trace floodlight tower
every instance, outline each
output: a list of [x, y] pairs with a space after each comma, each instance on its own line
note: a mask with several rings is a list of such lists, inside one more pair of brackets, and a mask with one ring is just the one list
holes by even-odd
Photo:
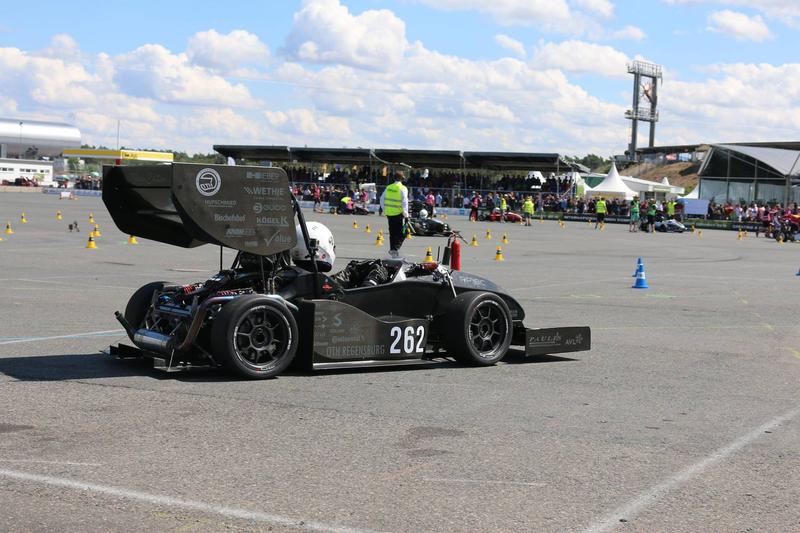
[[[649, 146], [653, 147], [655, 143], [655, 125], [658, 120], [657, 102], [658, 86], [659, 81], [663, 81], [663, 75], [662, 66], [644, 61], [636, 60], [627, 65], [628, 74], [634, 74], [633, 97], [633, 107], [625, 112], [625, 118], [632, 120], [632, 131], [631, 142], [629, 146], [629, 159], [636, 160], [636, 154], [638, 130], [638, 121], [650, 122]], [[650, 104], [649, 108], [639, 106], [643, 95]], [[642, 77], [649, 81], [642, 83]]]

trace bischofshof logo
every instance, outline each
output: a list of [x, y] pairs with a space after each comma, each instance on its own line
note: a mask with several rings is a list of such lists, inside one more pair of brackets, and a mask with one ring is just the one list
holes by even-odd
[[221, 188], [221, 178], [219, 174], [216, 170], [209, 168], [204, 168], [197, 173], [196, 180], [196, 187], [198, 191], [201, 194], [208, 197], [215, 195]]

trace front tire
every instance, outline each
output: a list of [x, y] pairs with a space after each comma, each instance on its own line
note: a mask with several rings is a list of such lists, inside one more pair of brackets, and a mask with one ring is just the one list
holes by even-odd
[[265, 379], [273, 377], [284, 371], [290, 365], [296, 354], [299, 339], [297, 323], [293, 315], [285, 305], [278, 301], [259, 295], [245, 295], [224, 306], [212, 325], [212, 345], [214, 353], [228, 370], [243, 377], [253, 379]]
[[458, 296], [449, 303], [444, 322], [444, 334], [445, 346], [449, 355], [458, 361], [479, 366], [487, 366], [494, 365], [505, 357], [512, 339], [512, 320], [508, 306], [499, 296], [493, 293], [477, 291], [469, 291]]

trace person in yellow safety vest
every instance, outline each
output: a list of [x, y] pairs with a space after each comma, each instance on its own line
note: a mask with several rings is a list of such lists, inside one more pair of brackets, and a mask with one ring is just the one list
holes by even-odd
[[674, 219], [675, 217], [675, 209], [676, 203], [673, 198], [667, 202], [667, 211], [668, 219]]
[[599, 224], [604, 224], [605, 217], [607, 210], [606, 203], [602, 196], [595, 202], [595, 206], [596, 220], [595, 228], [596, 230]]
[[507, 201], [505, 195], [500, 195], [498, 192], [498, 195], [500, 198], [499, 206], [500, 210], [500, 221], [505, 224], [505, 217], [507, 210]]
[[523, 206], [522, 205], [525, 221], [525, 226], [532, 226], [531, 222], [534, 212], [534, 203], [529, 195], [525, 195], [524, 199]]
[[352, 199], [350, 196], [346, 195], [340, 199], [341, 208], [340, 213], [345, 214], [353, 213], [352, 204], [351, 206]]
[[405, 239], [403, 232], [404, 220], [409, 217], [408, 209], [409, 204], [408, 199], [408, 191], [403, 182], [405, 175], [401, 170], [394, 173], [394, 181], [386, 187], [380, 198], [380, 204], [383, 211], [387, 218], [389, 229], [390, 256], [394, 258], [399, 257], [399, 250]]

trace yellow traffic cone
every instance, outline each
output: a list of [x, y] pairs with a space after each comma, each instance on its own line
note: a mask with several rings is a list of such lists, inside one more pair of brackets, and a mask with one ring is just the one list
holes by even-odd
[[690, 228], [690, 232], [693, 233], [695, 232], [695, 226], [693, 223]]
[[743, 238], [747, 238], [748, 236], [748, 232], [745, 230], [743, 233]]
[[447, 215], [448, 214], [444, 213], [443, 212], [442, 217], [445, 220], [447, 220]]
[[138, 241], [134, 235], [130, 235], [128, 240], [127, 243], [127, 244], [132, 245], [137, 245], [138, 243]]
[[367, 224], [365, 228], [365, 233], [371, 233], [371, 230], [369, 224]]
[[604, 231], [605, 227], [605, 223], [604, 222], [600, 224], [600, 230], [603, 231]]
[[587, 226], [591, 226], [591, 220], [589, 219], [587, 219]]
[[702, 235], [702, 230], [699, 230], [698, 228], [697, 233], [698, 238], [700, 238]]
[[382, 246], [383, 242], [383, 238], [380, 234], [376, 237], [375, 246], [378, 247]]
[[96, 224], [95, 223], [93, 233], [95, 238], [100, 237], [102, 236], [98, 225]]
[[423, 261], [423, 262], [427, 263], [434, 262], [434, 260], [432, 256], [432, 248], [429, 246], [426, 251], [426, 255]]
[[57, 211], [56, 216], [56, 220], [62, 220], [62, 215], [60, 211]]
[[785, 244], [784, 243], [784, 237], [781, 235], [778, 240], [778, 243], [781, 245]]
[[737, 234], [737, 240], [741, 241], [743, 237], [742, 232], [740, 229]]
[[98, 247], [97, 246], [93, 238], [90, 233], [89, 239], [86, 246], [87, 249], [95, 249]]
[[10, 222], [7, 222], [5, 230], [5, 234], [13, 234], [14, 232], [11, 226]]
[[94, 224], [94, 222], [93, 213], [91, 213], [90, 212], [88, 221], [90, 224]]
[[354, 220], [352, 224], [352, 228], [354, 229], [358, 229], [358, 225], [356, 221]]
[[504, 244], [508, 244], [509, 242], [509, 241], [506, 234], [503, 234], [501, 241]]
[[378, 236], [381, 239], [385, 238], [384, 237], [382, 229], [379, 229]]
[[476, 235], [473, 235], [472, 240], [469, 246], [476, 247], [479, 245], [478, 242]]
[[27, 223], [27, 221], [25, 213], [23, 212], [20, 217], [20, 223], [25, 224]]
[[502, 250], [500, 246], [497, 246], [496, 250], [495, 261], [504, 261], [504, 258]]
[[486, 230], [485, 239], [488, 239], [486, 240], [492, 239], [492, 236], [489, 229]]

